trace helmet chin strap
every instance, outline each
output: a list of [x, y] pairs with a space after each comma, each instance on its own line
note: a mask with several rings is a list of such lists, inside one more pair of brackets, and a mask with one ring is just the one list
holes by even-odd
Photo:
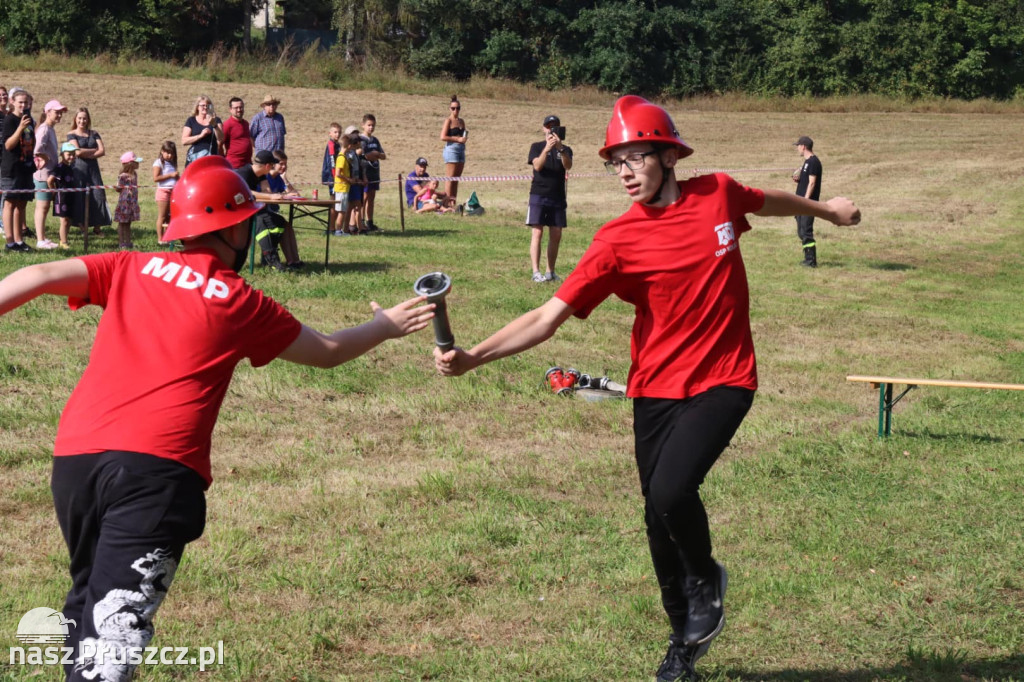
[[222, 233], [222, 229], [211, 233], [212, 236], [218, 239], [230, 249], [234, 255], [234, 259], [231, 268], [236, 272], [240, 272], [245, 262], [251, 241], [251, 232], [246, 231], [248, 236], [243, 247], [239, 249], [226, 240]]
[[643, 204], [653, 207], [661, 200], [662, 194], [666, 185], [666, 182], [671, 178], [668, 167], [666, 168], [661, 159], [660, 152], [657, 156], [659, 166], [661, 169], [663, 177], [662, 181], [657, 190], [650, 200]]

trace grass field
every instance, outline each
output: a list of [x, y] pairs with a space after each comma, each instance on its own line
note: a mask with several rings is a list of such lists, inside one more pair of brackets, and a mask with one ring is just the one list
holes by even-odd
[[[730, 570], [727, 627], [700, 666], [709, 681], [1024, 680], [1023, 396], [1010, 392], [921, 388], [897, 405], [893, 438], [876, 438], [877, 393], [843, 379], [854, 372], [1024, 383], [1024, 321], [1020, 313], [1024, 153], [1019, 114], [707, 112], [682, 106], [671, 110], [684, 137], [697, 149], [686, 168], [795, 168], [795, 137], [812, 135], [824, 166], [824, 195], [850, 195], [865, 212], [857, 229], [818, 225], [819, 269], [803, 270], [793, 220], [758, 218], [742, 242], [752, 293], [752, 318], [761, 386], [752, 411], [704, 487], [717, 556]], [[636, 680], [653, 678], [668, 633], [648, 555], [633, 460], [630, 405], [561, 400], [541, 385], [545, 369], [556, 364], [625, 380], [631, 309], [609, 300], [586, 321], [570, 320], [548, 344], [449, 381], [433, 374], [430, 331], [394, 342], [340, 368], [323, 372], [278, 362], [258, 371], [241, 364], [229, 390], [215, 435], [207, 531], [189, 550], [156, 623], [155, 645], [200, 647], [223, 641], [226, 662], [199, 676], [192, 666], [143, 666], [139, 680]], [[310, 268], [296, 277], [257, 270], [252, 280], [312, 326], [326, 330], [366, 321], [371, 298], [386, 305], [407, 298], [417, 276], [440, 268], [455, 280], [449, 307], [456, 340], [470, 346], [508, 320], [548, 299], [554, 288], [530, 283], [524, 215], [527, 182], [464, 183], [459, 195], [475, 190], [488, 211], [485, 217], [410, 216], [400, 232], [394, 183], [383, 189], [377, 211], [384, 235], [333, 241], [331, 265], [315, 265], [323, 237], [303, 231], [300, 246]], [[32, 607], [60, 608], [69, 583], [47, 480], [59, 412], [86, 362], [99, 310], [70, 313], [59, 299], [40, 299], [0, 320], [0, 680], [61, 680], [54, 666], [6, 666], [18, 621]], [[104, 177], [117, 177], [110, 159], [131, 148], [150, 161], [163, 138], [177, 139], [197, 94], [209, 93], [222, 109], [235, 92], [254, 105], [269, 88], [62, 73], [0, 73], [0, 83], [26, 85], [40, 102], [56, 96], [69, 106], [88, 105], [109, 149]], [[419, 153], [438, 161], [444, 98], [274, 88], [287, 118], [294, 181], [316, 181], [328, 121], [355, 122], [365, 109], [377, 113], [388, 175], [408, 171]], [[549, 104], [465, 100], [470, 137], [468, 175], [521, 173]], [[569, 272], [601, 223], [627, 207], [614, 178], [573, 179], [560, 271]], [[613, 98], [605, 106], [559, 105], [581, 174], [599, 171], [597, 152]], [[736, 179], [755, 186], [792, 189], [788, 172], [735, 172]], [[147, 191], [136, 243], [153, 248], [151, 192]], [[0, 256], [0, 276], [55, 255]]]

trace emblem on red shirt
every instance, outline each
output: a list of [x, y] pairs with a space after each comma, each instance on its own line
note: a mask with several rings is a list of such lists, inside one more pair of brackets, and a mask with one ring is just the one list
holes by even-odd
[[733, 223], [730, 221], [714, 227], [718, 240], [718, 244], [722, 247], [715, 252], [716, 257], [720, 257], [725, 254], [736, 249], [737, 247]]

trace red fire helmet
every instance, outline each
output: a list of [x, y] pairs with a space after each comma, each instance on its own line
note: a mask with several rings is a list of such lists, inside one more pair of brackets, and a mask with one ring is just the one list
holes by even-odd
[[693, 149], [682, 140], [671, 118], [665, 109], [636, 95], [628, 95], [620, 98], [615, 103], [611, 119], [606, 130], [605, 145], [599, 151], [599, 155], [607, 160], [615, 147], [634, 142], [647, 142], [671, 145], [680, 148], [679, 158], [683, 158], [693, 153]]
[[220, 230], [246, 220], [262, 208], [262, 204], [256, 202], [251, 191], [239, 174], [234, 171], [223, 156], [209, 155], [198, 159], [188, 166], [171, 192], [169, 225], [163, 236], [166, 241], [190, 238]]

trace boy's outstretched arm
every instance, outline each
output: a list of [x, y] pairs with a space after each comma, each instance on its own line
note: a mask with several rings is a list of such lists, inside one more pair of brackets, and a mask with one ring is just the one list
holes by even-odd
[[434, 304], [421, 305], [427, 297], [421, 296], [405, 301], [389, 309], [383, 309], [375, 302], [370, 303], [374, 316], [372, 320], [359, 326], [338, 330], [329, 336], [304, 325], [297, 339], [278, 357], [291, 362], [325, 368], [334, 367], [360, 356], [386, 340], [403, 336], [424, 329], [434, 316]]
[[0, 316], [43, 294], [49, 294], [67, 297], [86, 298], [89, 292], [89, 280], [87, 267], [84, 262], [75, 258], [24, 267], [0, 281]]
[[843, 197], [837, 197], [824, 202], [807, 199], [790, 193], [772, 189], [763, 190], [766, 201], [761, 209], [753, 214], [760, 216], [785, 216], [808, 215], [824, 219], [838, 225], [846, 226], [859, 224], [861, 218], [860, 211], [852, 201]]
[[468, 351], [456, 347], [446, 352], [442, 352], [435, 347], [434, 352], [435, 365], [438, 372], [446, 376], [458, 376], [478, 366], [531, 348], [550, 338], [565, 320], [576, 310], [556, 297], [553, 297], [543, 305], [522, 315], [476, 346]]

